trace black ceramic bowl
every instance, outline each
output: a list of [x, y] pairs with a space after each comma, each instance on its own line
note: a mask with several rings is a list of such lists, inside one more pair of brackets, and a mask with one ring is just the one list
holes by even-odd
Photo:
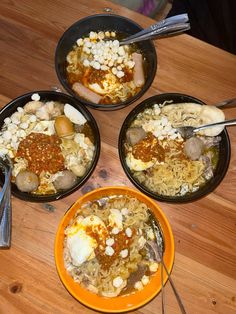
[[[94, 139], [95, 151], [92, 162], [90, 166], [83, 177], [79, 178], [75, 185], [67, 190], [64, 190], [54, 194], [42, 195], [36, 195], [31, 193], [21, 192], [13, 182], [12, 185], [12, 194], [18, 198], [26, 201], [35, 202], [48, 202], [57, 200], [67, 196], [80, 188], [91, 175], [96, 166], [99, 158], [100, 152], [100, 135], [98, 127], [96, 122], [91, 113], [83, 105], [79, 104], [77, 100], [68, 95], [59, 92], [49, 91], [35, 91], [23, 95], [13, 100], [0, 110], [0, 129], [2, 128], [5, 118], [10, 116], [16, 111], [18, 107], [23, 107], [27, 102], [31, 100], [31, 95], [37, 92], [40, 96], [40, 100], [45, 101], [58, 101], [64, 103], [68, 103], [77, 109], [81, 112], [88, 122], [93, 134]], [[4, 181], [4, 177], [1, 173], [0, 180], [0, 184], [3, 185]]]
[[143, 87], [136, 95], [121, 103], [102, 105], [104, 104], [98, 104], [92, 103], [78, 96], [72, 89], [67, 80], [66, 73], [66, 57], [76, 43], [77, 39], [82, 37], [88, 35], [90, 31], [116, 31], [130, 35], [143, 29], [133, 21], [125, 17], [112, 14], [99, 14], [97, 15], [89, 16], [75, 23], [64, 32], [57, 45], [55, 56], [55, 66], [57, 75], [61, 83], [66, 91], [82, 103], [94, 109], [105, 110], [113, 110], [120, 109], [132, 103], [141, 97], [148, 89], [152, 83], [156, 73], [157, 63], [157, 59], [155, 47], [151, 41], [144, 41], [137, 44], [138, 47], [141, 51], [146, 61], [146, 81]]
[[174, 93], [165, 93], [167, 94], [162, 94], [151, 97], [145, 100], [134, 108], [129, 114], [124, 121], [120, 131], [119, 138], [118, 149], [119, 147], [119, 155], [122, 166], [126, 174], [133, 184], [141, 191], [147, 195], [157, 200], [165, 202], [174, 203], [184, 203], [194, 201], [201, 198], [205, 196], [214, 190], [220, 183], [224, 177], [227, 171], [230, 159], [231, 150], [229, 137], [225, 128], [220, 135], [221, 139], [219, 147], [219, 155], [220, 157], [213, 178], [209, 180], [206, 184], [201, 187], [196, 191], [191, 193], [188, 193], [182, 196], [165, 196], [155, 193], [151, 191], [137, 180], [133, 175], [131, 170], [127, 165], [125, 159], [125, 149], [124, 145], [126, 138], [126, 132], [129, 127], [138, 114], [145, 109], [150, 107], [155, 104], [161, 104], [167, 101], [172, 101], [172, 103], [198, 103], [204, 105], [205, 103], [200, 100], [190, 96], [182, 94]]

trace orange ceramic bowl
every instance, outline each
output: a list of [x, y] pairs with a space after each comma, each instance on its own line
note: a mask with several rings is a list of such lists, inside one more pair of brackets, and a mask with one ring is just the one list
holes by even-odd
[[[119, 313], [134, 310], [144, 305], [153, 299], [161, 290], [161, 285], [160, 266], [156, 273], [151, 278], [150, 282], [145, 286], [143, 290], [127, 295], [118, 296], [114, 298], [108, 298], [97, 295], [83, 288], [77, 283], [73, 279], [67, 272], [64, 266], [63, 253], [64, 231], [80, 206], [89, 201], [93, 201], [100, 198], [113, 195], [122, 195], [134, 197], [147, 205], [151, 210], [160, 224], [163, 233], [165, 244], [164, 261], [170, 273], [171, 271], [174, 260], [174, 240], [171, 228], [166, 217], [157, 203], [140, 192], [126, 187], [107, 187], [94, 190], [80, 197], [65, 214], [58, 228], [55, 241], [55, 260], [58, 273], [61, 280], [71, 295], [84, 305], [98, 311], [110, 313]], [[164, 271], [164, 283], [168, 279], [166, 274]]]

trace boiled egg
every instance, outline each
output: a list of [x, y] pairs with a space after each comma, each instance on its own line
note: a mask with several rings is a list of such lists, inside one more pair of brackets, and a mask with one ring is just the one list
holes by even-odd
[[132, 170], [137, 171], [142, 171], [147, 169], [153, 166], [155, 162], [156, 161], [152, 160], [147, 162], [145, 162], [139, 159], [134, 158], [133, 154], [130, 152], [129, 152], [126, 157], [126, 163], [128, 167]]
[[55, 119], [55, 130], [58, 136], [61, 137], [66, 137], [70, 136], [74, 134], [74, 128], [72, 123], [69, 118], [68, 118], [64, 115], [60, 115], [62, 116], [57, 116]]
[[91, 233], [95, 233], [99, 234], [99, 239], [105, 243], [107, 232], [106, 226], [100, 218], [94, 215], [91, 215], [85, 218], [81, 216], [78, 216], [72, 225], [65, 230], [66, 237], [66, 246], [69, 251], [73, 265], [78, 266], [82, 264], [86, 261], [93, 259], [95, 256], [94, 250], [97, 248], [98, 244], [96, 239], [90, 235]]
[[98, 83], [92, 83], [94, 84], [90, 84], [89, 87], [90, 89], [96, 93], [103, 95], [107, 93], [107, 91], [102, 88]]
[[87, 120], [86, 119], [78, 110], [69, 104], [65, 104], [64, 109], [64, 113], [67, 118], [73, 123], [76, 124], [81, 125], [85, 124]]

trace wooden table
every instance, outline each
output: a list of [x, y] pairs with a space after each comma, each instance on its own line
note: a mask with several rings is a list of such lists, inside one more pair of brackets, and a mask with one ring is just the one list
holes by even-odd
[[[59, 222], [67, 208], [82, 194], [97, 187], [113, 185], [125, 185], [133, 187], [122, 170], [118, 157], [117, 144], [119, 130], [123, 120], [129, 112], [136, 104], [115, 112], [104, 112], [91, 110], [100, 128], [102, 143], [101, 156], [95, 171], [83, 188], [62, 200], [52, 203], [50, 208], [47, 204], [27, 203], [12, 197], [13, 213], [12, 245], [10, 250], [0, 251], [0, 314], [26, 313], [95, 313], [78, 302], [69, 294], [60, 281], [54, 263], [53, 248], [55, 235]], [[206, 197], [193, 203], [176, 205], [161, 203], [162, 208], [168, 218], [173, 230], [176, 246], [175, 263], [172, 274], [173, 278], [182, 297], [188, 313], [214, 313], [231, 314], [236, 313], [236, 161], [236, 128], [228, 128], [232, 150], [231, 160], [228, 172], [220, 186], [212, 193]], [[33, 90], [49, 89], [53, 86], [60, 86], [54, 68], [54, 54], [57, 41], [66, 28], [79, 19], [88, 15], [103, 12], [104, 7], [112, 7], [114, 12], [138, 21], [144, 27], [152, 24], [152, 20], [106, 1], [47, 0], [36, 1], [24, 0], [2, 0], [0, 6], [1, 17], [0, 24], [0, 102], [2, 106], [17, 96]], [[186, 35], [155, 41], [158, 57], [158, 70], [152, 86], [139, 102], [148, 97], [165, 92], [182, 92], [196, 97], [209, 104], [236, 96], [236, 56], [230, 54]], [[161, 299], [158, 295], [152, 302], [133, 313], [152, 314], [161, 313]], [[167, 306], [167, 313], [180, 313], [169, 282], [166, 286]], [[225, 111], [227, 118], [236, 117], [236, 108]]]

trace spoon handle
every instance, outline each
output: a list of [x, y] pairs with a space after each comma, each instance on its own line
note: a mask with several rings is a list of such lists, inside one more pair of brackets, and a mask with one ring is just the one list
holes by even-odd
[[163, 260], [163, 258], [161, 258], [161, 262], [165, 270], [167, 275], [173, 291], [177, 300], [179, 306], [182, 314], [187, 314], [186, 310], [185, 309], [181, 299], [176, 289], [173, 281]]
[[204, 125], [194, 128], [193, 133], [194, 131], [194, 133], [199, 131], [203, 129], [209, 128], [214, 126], [218, 126], [222, 125], [227, 126], [231, 126], [236, 125], [236, 119], [231, 119], [233, 120], [227, 120], [223, 121], [210, 124]]
[[[163, 252], [157, 240], [158, 239], [157, 230], [156, 226], [159, 225], [159, 224], [154, 217], [153, 219], [153, 215], [149, 210], [149, 218], [151, 218], [151, 222], [152, 226], [156, 239], [156, 246], [157, 250], [156, 251], [158, 259], [161, 263], [161, 271], [163, 271], [162, 267], [163, 268], [164, 268], [170, 283], [173, 291], [177, 300], [178, 304], [182, 314], [187, 314], [187, 313], [184, 306], [180, 296], [176, 288], [169, 272], [163, 258]], [[161, 288], [162, 294], [162, 313], [164, 313], [165, 309], [164, 296], [163, 292], [164, 288], [163, 281], [163, 273], [161, 273], [161, 278], [162, 284]], [[162, 238], [164, 242], [164, 237], [162, 237]], [[160, 229], [161, 232], [161, 226], [159, 229]]]
[[11, 199], [10, 200], [11, 194], [11, 185], [10, 181], [11, 175], [11, 170], [8, 170], [8, 172], [5, 176], [5, 182], [3, 188], [1, 192], [0, 201], [0, 211], [1, 215], [0, 220], [0, 249], [6, 248], [10, 248], [11, 242], [11, 219], [12, 214]]
[[138, 36], [134, 38], [128, 38], [120, 42], [120, 45], [126, 45], [132, 43], [143, 41], [145, 40], [156, 39], [160, 38], [164, 36], [175, 35], [173, 34], [181, 33], [185, 31], [190, 29], [190, 24], [188, 23], [176, 23], [176, 24], [164, 26], [155, 30]]
[[138, 38], [141, 36], [146, 36], [150, 34], [151, 33], [156, 32], [164, 27], [176, 24], [184, 23], [188, 22], [189, 18], [188, 19], [188, 14], [184, 13], [185, 14], [181, 14], [170, 17], [163, 20], [157, 23], [152, 25], [148, 28], [143, 30], [120, 41], [121, 46], [122, 45], [134, 42], [133, 40], [138, 37]]
[[215, 107], [219, 108], [224, 107], [224, 108], [231, 107], [232, 107], [236, 105], [236, 98], [232, 98], [234, 99], [229, 99], [221, 102], [215, 105]]

